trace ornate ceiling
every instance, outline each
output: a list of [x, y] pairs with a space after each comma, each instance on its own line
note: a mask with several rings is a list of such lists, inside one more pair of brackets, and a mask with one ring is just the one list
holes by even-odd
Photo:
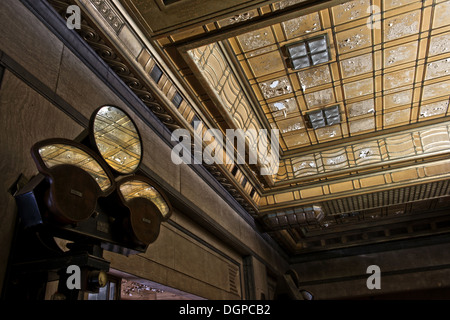
[[[122, 18], [138, 29], [153, 48], [137, 52], [134, 63], [143, 68], [165, 96], [159, 106], [148, 103], [171, 130], [184, 127], [195, 133], [194, 120], [202, 121], [203, 129], [252, 129], [278, 129], [280, 134], [279, 169], [274, 175], [261, 175], [259, 164], [206, 166], [241, 204], [280, 245], [290, 255], [450, 232], [450, 218], [446, 216], [450, 205], [450, 114], [449, 103], [450, 81], [450, 1], [434, 0], [419, 1], [405, 0], [306, 1], [298, 0], [270, 1], [216, 1], [207, 8], [197, 1], [125, 0], [121, 1], [85, 0], [107, 17], [113, 12], [122, 12]], [[144, 90], [135, 87], [138, 97]], [[120, 35], [120, 25], [115, 32]]]

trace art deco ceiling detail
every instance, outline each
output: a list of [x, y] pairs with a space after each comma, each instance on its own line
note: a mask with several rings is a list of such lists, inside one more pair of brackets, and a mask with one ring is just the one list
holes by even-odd
[[[448, 94], [450, 87], [448, 76], [450, 64], [443, 42], [448, 42], [450, 36], [444, 27], [448, 22], [449, 2], [434, 3], [430, 1], [383, 1], [383, 7], [371, 7], [371, 1], [354, 1], [269, 26], [228, 39], [251, 87], [270, 124], [281, 130], [283, 151], [288, 151], [329, 141], [365, 134], [448, 115]], [[327, 36], [331, 60], [303, 70], [297, 70], [287, 67], [284, 48], [299, 41], [313, 39], [318, 36]], [[314, 131], [305, 125], [305, 115], [308, 111], [339, 104], [342, 120], [340, 124]], [[269, 92], [264, 89], [282, 81], [288, 89], [283, 92]]]
[[[322, 229], [337, 224], [334, 219], [306, 219], [305, 212], [312, 212], [307, 206], [319, 205], [327, 217], [349, 214], [362, 217], [361, 210], [392, 205], [393, 193], [388, 195], [387, 200], [376, 204], [367, 202], [348, 211], [327, 206], [323, 201], [363, 194], [387, 188], [403, 192], [405, 186], [448, 178], [450, 173], [449, 153], [450, 149], [449, 123], [445, 119], [449, 115], [450, 69], [450, 1], [390, 1], [374, 2], [362, 0], [352, 1], [285, 20], [191, 49], [187, 51], [196, 64], [200, 75], [211, 88], [227, 97], [237, 97], [247, 91], [247, 99], [233, 117], [241, 128], [251, 122], [257, 123], [260, 114], [259, 125], [280, 130], [281, 159], [278, 174], [272, 177], [273, 188], [265, 190], [258, 205], [264, 221], [271, 229], [282, 229], [277, 236], [295, 250], [307, 249], [308, 245], [299, 245], [311, 231], [311, 225]], [[234, 80], [233, 94], [226, 90], [222, 77], [232, 77], [240, 77], [240, 81]], [[325, 111], [338, 110], [327, 119]], [[302, 226], [304, 230], [296, 235], [294, 230]], [[436, 197], [448, 195], [447, 190]], [[215, 101], [226, 106], [229, 102]], [[220, 64], [213, 64], [220, 57]]]
[[[436, 0], [405, 0], [303, 1], [299, 0], [269, 1], [243, 1], [233, 9], [216, 4], [219, 11], [203, 15], [204, 7], [189, 20], [170, 16], [184, 9], [190, 11], [196, 2], [178, 1], [164, 6], [161, 1], [124, 0], [119, 11], [127, 11], [128, 19], [132, 17], [154, 48], [137, 51], [133, 63], [142, 68], [171, 103], [161, 106], [169, 117], [177, 120], [173, 127], [187, 127], [194, 133], [194, 120], [201, 121], [204, 129], [215, 128], [224, 131], [229, 128], [254, 129], [278, 129], [280, 133], [279, 171], [271, 176], [261, 176], [255, 165], [225, 165], [214, 168], [223, 183], [231, 185], [240, 192], [232, 194], [247, 203], [252, 214], [284, 249], [293, 254], [364, 243], [385, 241], [414, 235], [447, 232], [450, 226], [443, 212], [449, 207], [450, 147], [450, 1]], [[183, 85], [176, 87], [152, 53], [157, 52]], [[91, 0], [98, 10], [105, 3], [112, 9], [117, 1]], [[151, 20], [152, 14], [173, 18], [173, 24]]]
[[[189, 50], [189, 54], [199, 68], [200, 74], [213, 89], [228, 98], [245, 92], [246, 87], [234, 80], [234, 94], [226, 90], [226, 85], [219, 81], [222, 77], [230, 77], [233, 63], [239, 67], [255, 101], [256, 108], [261, 108], [265, 117], [261, 122], [280, 130], [282, 158], [279, 172], [273, 179], [274, 184], [288, 186], [291, 191], [294, 181], [300, 191], [279, 193], [261, 200], [260, 206], [291, 201], [389, 183], [392, 187], [396, 182], [424, 178], [428, 174], [417, 175], [414, 169], [396, 169], [394, 176], [387, 178], [381, 175], [309, 188], [301, 187], [306, 182], [330, 180], [334, 176], [353, 173], [364, 173], [366, 168], [378, 168], [406, 160], [427, 158], [436, 152], [446, 154], [449, 150], [448, 126], [431, 125], [427, 129], [405, 132], [410, 127], [422, 128], [418, 123], [433, 119], [436, 124], [448, 115], [450, 80], [449, 76], [450, 62], [447, 45], [450, 38], [447, 29], [450, 6], [449, 1], [383, 1], [382, 6], [372, 5], [370, 1], [353, 1], [277, 23], [213, 43]], [[339, 114], [334, 120], [317, 128], [308, 124], [312, 112], [327, 110], [331, 107], [339, 107]], [[325, 54], [325, 58], [308, 61], [295, 67], [289, 53], [291, 47], [302, 43], [297, 56], [304, 59], [310, 50]], [[247, 102], [234, 118], [256, 122], [257, 112]], [[445, 161], [439, 174], [447, 174], [450, 168]], [[425, 165], [424, 172], [432, 170]], [[213, 64], [220, 57], [220, 64]], [[227, 44], [231, 50], [223, 49]]]

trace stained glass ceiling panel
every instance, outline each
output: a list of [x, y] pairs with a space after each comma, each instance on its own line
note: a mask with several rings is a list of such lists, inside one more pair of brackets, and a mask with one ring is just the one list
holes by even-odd
[[[450, 1], [427, 1], [395, 0], [381, 1], [357, 0], [239, 35], [228, 40], [271, 127], [280, 129], [282, 149], [288, 151], [348, 137], [379, 132], [385, 129], [394, 128], [449, 115], [450, 67]], [[325, 128], [315, 129], [304, 125], [308, 113], [334, 105], [339, 107], [340, 123]], [[306, 59], [306, 46], [302, 47], [302, 42], [323, 37], [327, 38], [330, 61], [321, 60], [315, 65]], [[295, 64], [290, 63], [290, 55], [295, 60]]]

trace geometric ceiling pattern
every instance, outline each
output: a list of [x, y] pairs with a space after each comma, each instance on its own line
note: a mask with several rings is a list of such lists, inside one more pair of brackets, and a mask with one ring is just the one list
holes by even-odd
[[[441, 152], [449, 149], [448, 128], [397, 134], [386, 137], [369, 138], [426, 120], [443, 118], [449, 115], [450, 63], [448, 19], [450, 1], [384, 1], [379, 7], [368, 0], [361, 0], [346, 3], [274, 24], [224, 40], [232, 49], [231, 59], [239, 65], [256, 101], [256, 108], [261, 108], [265, 118], [260, 123], [266, 123], [272, 128], [279, 129], [281, 149], [280, 168], [273, 178], [274, 185], [286, 185], [298, 181], [302, 182], [356, 168], [361, 173], [367, 165], [383, 165], [427, 153], [426, 149]], [[190, 50], [189, 54], [213, 91], [222, 96], [221, 101], [238, 128], [258, 128], [257, 118], [236, 79], [232, 79], [232, 67], [219, 43], [213, 43]], [[326, 58], [294, 67], [289, 56], [289, 48], [300, 43], [304, 52], [316, 50], [326, 53]], [[319, 128], [311, 127], [310, 114], [331, 107], [337, 108], [338, 120]], [[359, 143], [346, 143], [343, 147], [321, 148], [324, 143], [345, 139], [350, 138]], [[319, 49], [305, 47], [304, 42], [319, 42]], [[295, 195], [287, 198], [293, 201]], [[414, 174], [411, 179], [418, 179]]]
[[[229, 39], [235, 54], [271, 126], [280, 130], [282, 147], [285, 152], [325, 142], [368, 133], [448, 115], [450, 84], [450, 54], [447, 47], [450, 37], [449, 26], [450, 2], [414, 1], [384, 1], [380, 7], [371, 4], [370, 0], [359, 0], [343, 4], [282, 22]], [[293, 43], [323, 35], [327, 38], [331, 60], [298, 70], [287, 67], [285, 47]], [[306, 114], [311, 111], [334, 105], [340, 106], [341, 123], [314, 130], [306, 125]], [[269, 90], [281, 85], [284, 90]]]
[[[279, 129], [279, 170], [274, 175], [262, 177], [255, 166], [226, 164], [218, 166], [220, 181], [232, 186], [240, 192], [231, 196], [247, 202], [249, 212], [289, 255], [450, 231], [450, 219], [447, 213], [450, 206], [450, 0], [393, 0], [315, 1], [295, 0], [242, 2], [242, 6], [252, 3], [249, 9], [213, 15], [208, 19], [176, 24], [172, 28], [162, 20], [152, 20], [152, 15], [175, 13], [196, 2], [147, 0], [122, 0], [122, 7], [112, 0], [87, 0], [98, 9], [110, 8], [101, 14], [108, 20], [111, 12], [128, 12], [128, 17], [121, 17], [122, 22], [132, 18], [134, 27], [138, 26], [154, 49], [138, 50], [129, 65], [144, 70], [166, 98], [162, 103], [167, 112], [193, 133], [198, 129], [194, 121], [202, 121], [204, 129], [219, 129], [224, 133], [227, 128], [257, 129]], [[119, 27], [115, 32], [120, 37], [122, 33]], [[166, 64], [159, 63], [162, 56]]]
[[[316, 152], [302, 152], [305, 148], [326, 142], [375, 133], [380, 131], [449, 115], [450, 69], [450, 52], [448, 46], [450, 39], [449, 25], [450, 2], [414, 1], [383, 1], [382, 6], [372, 6], [369, 0], [353, 1], [279, 23], [229, 39], [234, 52], [270, 125], [280, 130], [280, 143], [283, 151], [290, 156], [281, 161], [281, 166], [276, 182], [360, 165], [374, 160], [373, 156], [386, 159], [396, 159], [400, 153], [405, 157], [417, 155], [417, 149], [407, 147], [404, 143], [409, 138], [397, 136], [399, 151], [393, 146], [382, 148], [387, 142], [381, 138], [347, 146], [353, 149], [349, 153], [343, 147]], [[322, 35], [327, 36], [330, 61], [295, 71], [287, 65], [286, 46]], [[316, 129], [307, 126], [309, 112], [331, 106], [339, 106], [340, 123]], [[446, 131], [443, 141], [448, 141]], [[398, 155], [391, 155], [389, 149]]]
[[[449, 102], [450, 82], [450, 1], [383, 1], [377, 5], [368, 0], [359, 0], [346, 3], [274, 24], [227, 39], [249, 85], [270, 126], [280, 130], [281, 159], [278, 173], [274, 180], [274, 185], [283, 186], [261, 198], [259, 205], [265, 221], [272, 227], [281, 229], [275, 236], [286, 245], [300, 251], [344, 242], [350, 244], [349, 238], [331, 236], [332, 242], [327, 241], [323, 230], [350, 220], [349, 214], [361, 224], [364, 216], [364, 208], [371, 209], [369, 216], [379, 218], [379, 208], [395, 205], [393, 193], [382, 203], [361, 205], [345, 210], [338, 206], [327, 206], [324, 200], [333, 201], [338, 198], [400, 186], [427, 180], [436, 175], [441, 178], [450, 176], [450, 142], [448, 121], [440, 126], [420, 127], [420, 122], [450, 116]], [[318, 129], [311, 126], [309, 113], [335, 106], [339, 109], [339, 120]], [[303, 44], [307, 41], [326, 38], [327, 58], [316, 61], [306, 59], [307, 51], [314, 52]], [[304, 210], [312, 205], [321, 205], [327, 217], [318, 224], [305, 223]], [[298, 44], [302, 45], [294, 58], [305, 59], [305, 63], [297, 62], [294, 66], [288, 49]], [[430, 158], [439, 154], [443, 155], [438, 162], [420, 164], [412, 159], [427, 159], [428, 150]], [[380, 229], [378, 239], [394, 235], [385, 229]], [[363, 233], [353, 231], [352, 237], [361, 242]], [[406, 210], [396, 210], [404, 214]], [[344, 214], [346, 219], [338, 219]]]

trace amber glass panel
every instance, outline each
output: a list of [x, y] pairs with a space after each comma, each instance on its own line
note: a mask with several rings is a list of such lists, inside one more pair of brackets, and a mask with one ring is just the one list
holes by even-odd
[[106, 173], [97, 161], [84, 151], [74, 146], [63, 144], [51, 144], [39, 148], [39, 153], [46, 166], [49, 168], [62, 164], [70, 164], [79, 167], [89, 173], [93, 177], [100, 187], [103, 192], [111, 186], [111, 181]]
[[99, 109], [95, 116], [93, 127], [93, 132], [96, 145], [100, 153], [107, 163], [115, 170], [120, 173], [126, 174], [134, 172], [139, 165], [142, 153], [141, 142], [138, 132], [134, 124], [128, 116], [123, 111], [118, 108], [110, 106], [106, 106]]

